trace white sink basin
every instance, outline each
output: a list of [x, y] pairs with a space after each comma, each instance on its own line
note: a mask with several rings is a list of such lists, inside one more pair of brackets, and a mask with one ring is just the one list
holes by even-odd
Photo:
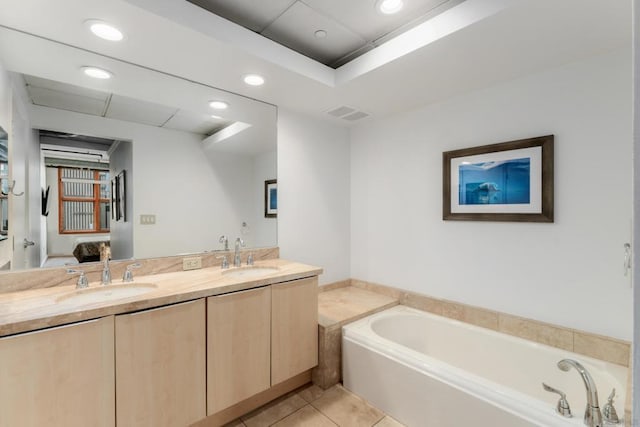
[[64, 295], [57, 298], [58, 303], [78, 304], [79, 305], [99, 302], [116, 300], [144, 294], [158, 288], [155, 284], [149, 283], [131, 283], [129, 284], [124, 284], [108, 285], [96, 287], [92, 287], [78, 290]]
[[250, 278], [264, 276], [275, 273], [280, 270], [278, 267], [258, 266], [249, 266], [247, 267], [242, 267], [229, 269], [222, 272], [224, 276], [234, 277], [241, 278]]

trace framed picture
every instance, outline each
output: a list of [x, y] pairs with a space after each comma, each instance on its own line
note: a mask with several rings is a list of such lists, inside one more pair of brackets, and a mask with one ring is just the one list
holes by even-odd
[[126, 176], [125, 169], [117, 175], [117, 204], [116, 208], [117, 210], [116, 219], [117, 221], [121, 220], [126, 223]]
[[274, 180], [266, 180], [264, 192], [265, 196], [265, 218], [277, 218], [277, 180], [273, 179]]
[[531, 222], [554, 222], [554, 199], [553, 188], [554, 178], [553, 135], [538, 137], [445, 152], [443, 156], [443, 220], [506, 221]]
[[117, 220], [117, 205], [118, 207], [117, 198], [117, 176], [111, 179], [111, 212], [112, 220]]

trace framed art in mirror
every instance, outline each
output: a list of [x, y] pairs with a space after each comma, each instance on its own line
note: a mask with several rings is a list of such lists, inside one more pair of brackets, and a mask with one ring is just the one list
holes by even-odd
[[126, 222], [126, 174], [124, 170], [114, 177], [111, 182], [112, 192], [112, 207], [114, 214], [113, 218], [117, 221], [121, 221]]
[[277, 180], [274, 179], [270, 180], [265, 180], [265, 218], [277, 218]]
[[500, 221], [533, 222], [554, 222], [554, 201], [553, 197], [554, 167], [553, 153], [554, 135], [538, 137], [443, 152], [443, 220]]

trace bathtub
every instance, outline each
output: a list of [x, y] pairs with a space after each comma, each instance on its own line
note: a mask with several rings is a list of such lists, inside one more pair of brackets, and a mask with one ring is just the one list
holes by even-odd
[[[408, 427], [436, 426], [443, 427], [477, 426], [506, 427], [542, 426], [546, 427], [582, 426], [586, 400], [585, 386], [578, 372], [573, 368], [568, 372], [560, 371], [556, 365], [559, 360], [569, 358], [579, 361], [589, 371], [597, 385], [601, 410], [612, 388], [617, 389], [614, 405], [621, 420], [624, 414], [627, 368], [468, 324], [403, 306], [397, 306], [347, 325], [343, 329], [342, 341], [344, 386]], [[573, 414], [573, 418], [564, 418], [555, 412], [558, 395], [543, 391], [542, 382], [565, 392]]]

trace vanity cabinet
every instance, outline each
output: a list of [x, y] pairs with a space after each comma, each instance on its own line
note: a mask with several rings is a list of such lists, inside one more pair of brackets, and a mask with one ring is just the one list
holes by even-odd
[[118, 314], [53, 328], [0, 337], [0, 426], [39, 427], [169, 427], [222, 425], [308, 382], [311, 368], [317, 365], [317, 276], [264, 285], [253, 288], [135, 312]]
[[0, 338], [0, 426], [40, 427], [47, 426], [84, 427], [88, 426], [111, 427], [115, 426], [114, 381], [114, 317], [109, 317], [33, 332]]
[[317, 277], [313, 277], [270, 285], [266, 287], [211, 297], [207, 299], [207, 364], [208, 415], [213, 415], [217, 423], [222, 424], [288, 391], [283, 383], [317, 366]]
[[298, 280], [272, 285], [272, 311], [271, 384], [275, 385], [316, 366], [318, 361], [318, 341], [317, 304], [318, 282], [317, 276]]
[[270, 380], [271, 322], [271, 286], [212, 297], [207, 298], [207, 413], [211, 415], [242, 401], [269, 388], [271, 384]]
[[115, 316], [115, 349], [116, 413], [118, 427], [139, 427], [186, 426], [206, 417], [206, 375], [205, 354], [206, 348], [205, 299], [138, 312]]

